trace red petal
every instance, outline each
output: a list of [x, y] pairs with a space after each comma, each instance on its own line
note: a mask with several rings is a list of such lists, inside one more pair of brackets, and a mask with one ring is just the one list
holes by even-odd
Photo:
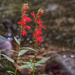
[[34, 17], [32, 18], [35, 18], [35, 14], [33, 13], [30, 14]]
[[23, 30], [22, 33], [23, 37], [25, 35], [27, 35], [26, 31]]
[[39, 18], [37, 21], [38, 24], [42, 24], [41, 20]]
[[30, 26], [26, 26], [26, 29], [29, 29], [27, 30], [31, 29]]
[[43, 26], [41, 25], [38, 27], [40, 27], [44, 29], [47, 29]]

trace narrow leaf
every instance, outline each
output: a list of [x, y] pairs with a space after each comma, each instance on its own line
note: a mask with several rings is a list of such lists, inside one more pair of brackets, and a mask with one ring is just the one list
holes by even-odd
[[29, 63], [27, 63], [30, 69], [33, 70], [33, 65], [34, 67], [33, 59], [32, 61], [31, 58]]
[[28, 65], [23, 65], [18, 68], [29, 68]]
[[35, 66], [41, 66], [41, 64], [35, 63]]
[[32, 48], [28, 47], [23, 47], [20, 49], [26, 49], [36, 51]]
[[29, 50], [23, 50], [19, 51], [19, 56], [20, 56], [27, 52]]
[[0, 41], [7, 41], [9, 40], [4, 37], [0, 35]]
[[10, 74], [16, 74], [12, 71], [6, 71]]
[[11, 58], [3, 54], [0, 54], [3, 56], [8, 60], [13, 63], [14, 63], [14, 60]]
[[15, 36], [14, 38], [18, 45], [19, 45], [19, 42], [17, 38]]
[[33, 66], [30, 62], [28, 65], [30, 69], [31, 67], [31, 70], [33, 70]]
[[39, 64], [44, 63], [49, 59], [51, 58], [49, 57], [47, 58], [42, 59], [37, 62]]
[[16, 52], [18, 51], [8, 49], [2, 49], [2, 51], [10, 51], [18, 53]]
[[3, 68], [2, 64], [0, 64], [1, 67]]
[[30, 63], [29, 62], [21, 60], [19, 60], [20, 62], [28, 64], [26, 63]]

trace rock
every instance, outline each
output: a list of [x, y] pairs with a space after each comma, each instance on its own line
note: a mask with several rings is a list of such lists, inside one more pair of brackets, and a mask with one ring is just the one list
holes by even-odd
[[45, 73], [49, 73], [50, 71], [53, 72], [54, 75], [75, 75], [75, 59], [67, 58], [69, 57], [63, 58], [62, 56], [58, 55], [55, 56], [48, 60], [45, 71], [47, 72]]
[[46, 12], [53, 11], [57, 9], [58, 7], [58, 5], [54, 4], [48, 5], [48, 8], [45, 9]]
[[5, 7], [0, 7], [0, 11], [8, 9]]
[[[4, 49], [12, 49], [12, 46], [10, 42], [8, 41], [0, 41], [0, 48], [1, 50]], [[11, 52], [9, 51], [1, 51], [1, 54], [2, 53], [8, 55], [6, 56], [11, 56]]]

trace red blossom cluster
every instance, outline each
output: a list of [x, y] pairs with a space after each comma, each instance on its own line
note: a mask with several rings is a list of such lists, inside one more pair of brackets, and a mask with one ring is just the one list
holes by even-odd
[[22, 35], [24, 35], [22, 36], [27, 35], [26, 30], [27, 28], [27, 30], [31, 29], [30, 26], [27, 25], [27, 22], [30, 22], [32, 20], [27, 16], [26, 11], [28, 8], [29, 10], [28, 4], [23, 4], [22, 13], [22, 17], [20, 21], [20, 22], [17, 23], [21, 26], [22, 30]]
[[44, 13], [41, 9], [39, 9], [37, 14], [33, 13], [30, 14], [32, 15], [34, 19], [34, 23], [35, 21], [37, 25], [38, 23], [38, 26], [36, 26], [36, 29], [34, 33], [33, 32], [33, 37], [36, 39], [38, 44], [40, 45], [41, 41], [44, 41], [41, 35], [42, 35], [41, 29], [44, 28], [42, 29], [46, 29], [43, 25], [42, 27], [42, 22], [40, 18]]

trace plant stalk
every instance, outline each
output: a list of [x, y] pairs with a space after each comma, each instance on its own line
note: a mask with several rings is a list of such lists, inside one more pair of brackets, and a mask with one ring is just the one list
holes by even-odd
[[[34, 61], [33, 71], [32, 75], [34, 75], [35, 66], [37, 53], [36, 51], [37, 45], [37, 36], [36, 34], [35, 41], [35, 49], [34, 58], [33, 63]], [[37, 21], [36, 24], [36, 28], [35, 33], [37, 30]]]
[[20, 32], [20, 39], [18, 51], [16, 64], [15, 75], [17, 74], [17, 71], [18, 67], [17, 69], [18, 64], [19, 54], [21, 42], [22, 33], [21, 35], [22, 31], [22, 27], [20, 27], [21, 31]]

